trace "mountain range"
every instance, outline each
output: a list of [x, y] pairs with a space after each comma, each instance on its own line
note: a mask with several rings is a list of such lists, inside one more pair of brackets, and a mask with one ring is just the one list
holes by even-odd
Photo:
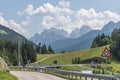
[[48, 45], [53, 43], [59, 40], [62, 40], [70, 38], [77, 38], [88, 32], [92, 30], [89, 26], [84, 25], [84, 27], [83, 25], [80, 29], [76, 28], [77, 29], [73, 30], [71, 34], [68, 34], [66, 31], [54, 28], [49, 29], [45, 29], [41, 34], [35, 34], [30, 40], [37, 44], [40, 42], [40, 43], [44, 43]]
[[77, 38], [73, 39], [68, 39], [56, 41], [55, 43], [51, 44], [55, 51], [58, 52], [63, 51], [61, 50], [70, 51], [74, 51], [88, 49], [90, 48], [93, 40], [98, 34], [103, 34], [103, 33], [107, 35], [111, 35], [113, 30], [116, 28], [120, 28], [120, 22], [115, 23], [115, 22], [110, 21], [109, 23], [105, 24], [103, 28], [100, 30], [93, 30]]
[[68, 37], [68, 33], [66, 31], [57, 29], [56, 28], [52, 28], [50, 29], [46, 29], [40, 34], [35, 34], [30, 40], [37, 44], [40, 43], [44, 44], [44, 43], [48, 45], [58, 40], [62, 40], [67, 38]]
[[75, 31], [74, 29], [70, 35], [70, 38], [77, 38], [85, 34], [86, 33], [90, 32], [92, 30], [91, 27], [87, 26], [88, 25], [83, 25], [80, 29], [76, 28]]

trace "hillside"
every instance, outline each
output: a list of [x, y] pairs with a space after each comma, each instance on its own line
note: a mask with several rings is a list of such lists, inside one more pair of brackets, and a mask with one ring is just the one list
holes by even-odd
[[[53, 54], [55, 55], [48, 54], [50, 55], [46, 54], [45, 55], [43, 54], [44, 55], [38, 54], [37, 57], [37, 62], [34, 64], [39, 65], [48, 65], [53, 64], [56, 59], [57, 61], [57, 63], [61, 65], [68, 65], [68, 67], [69, 68], [72, 70], [76, 67], [80, 70], [81, 67], [79, 66], [71, 65], [75, 67], [73, 67], [73, 68], [69, 66], [70, 65], [72, 64], [72, 59], [76, 59], [74, 58], [77, 57], [75, 58], [80, 57], [82, 63], [86, 63], [87, 62], [88, 63], [89, 62], [90, 64], [91, 60], [96, 59], [104, 60], [103, 59], [101, 56], [101, 55], [103, 51], [106, 46], [102, 46], [104, 47], [99, 47], [87, 50], [84, 50], [76, 52], [72, 52], [60, 54]], [[111, 60], [112, 60], [111, 64], [106, 66], [111, 66], [113, 71], [115, 72], [119, 71], [120, 63], [119, 65], [120, 61], [116, 60], [116, 58], [112, 58]], [[106, 68], [105, 65], [104, 67]], [[108, 45], [107, 47], [109, 47]], [[45, 58], [47, 59], [44, 59]], [[43, 59], [45, 60], [42, 60]], [[40, 61], [41, 60], [43, 61]]]
[[6, 39], [12, 41], [16, 41], [16, 37], [18, 37], [18, 36], [22, 38], [23, 40], [27, 39], [25, 37], [18, 33], [6, 27], [7, 26], [0, 25], [0, 39]]
[[[76, 52], [70, 52], [61, 54], [57, 54], [53, 55], [48, 58], [40, 62], [40, 64], [53, 64], [54, 60], [57, 60], [58, 62], [58, 64], [71, 64], [72, 63], [72, 59], [74, 59], [76, 57], [80, 57], [83, 62], [86, 60], [90, 60], [92, 58], [96, 58], [97, 57], [101, 58], [101, 54], [103, 51], [103, 49], [107, 46], [102, 46], [104, 47], [100, 47], [87, 50], [84, 50]], [[48, 57], [48, 55], [46, 56]], [[38, 58], [37, 60], [39, 60]]]

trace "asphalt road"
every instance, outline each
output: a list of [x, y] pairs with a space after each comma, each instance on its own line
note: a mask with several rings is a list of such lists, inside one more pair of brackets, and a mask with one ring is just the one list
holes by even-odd
[[67, 80], [65, 79], [51, 75], [37, 72], [33, 72], [21, 71], [10, 71], [11, 74], [16, 76], [18, 79], [19, 80]]

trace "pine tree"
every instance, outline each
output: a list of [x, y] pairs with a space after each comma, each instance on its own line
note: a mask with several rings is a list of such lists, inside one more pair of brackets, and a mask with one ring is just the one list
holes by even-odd
[[77, 64], [78, 60], [75, 56], [75, 64]]
[[47, 54], [48, 52], [46, 46], [46, 44], [44, 44], [41, 49], [41, 53], [43, 54]]
[[80, 64], [81, 60], [79, 56], [78, 59], [77, 63]]
[[48, 53], [54, 53], [54, 52], [51, 46], [49, 44], [48, 49]]

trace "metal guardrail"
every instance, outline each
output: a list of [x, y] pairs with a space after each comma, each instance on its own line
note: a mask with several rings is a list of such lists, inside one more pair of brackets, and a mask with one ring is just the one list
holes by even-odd
[[83, 79], [84, 77], [84, 80], [89, 80], [87, 79], [92, 80], [119, 80], [117, 77], [109, 75], [93, 74], [88, 74], [74, 71], [58, 70], [58, 69], [44, 68], [36, 68], [36, 71], [44, 72], [48, 73], [52, 73], [59, 74], [65, 76], [67, 76], [69, 78], [73, 78], [77, 80], [78, 79]]

